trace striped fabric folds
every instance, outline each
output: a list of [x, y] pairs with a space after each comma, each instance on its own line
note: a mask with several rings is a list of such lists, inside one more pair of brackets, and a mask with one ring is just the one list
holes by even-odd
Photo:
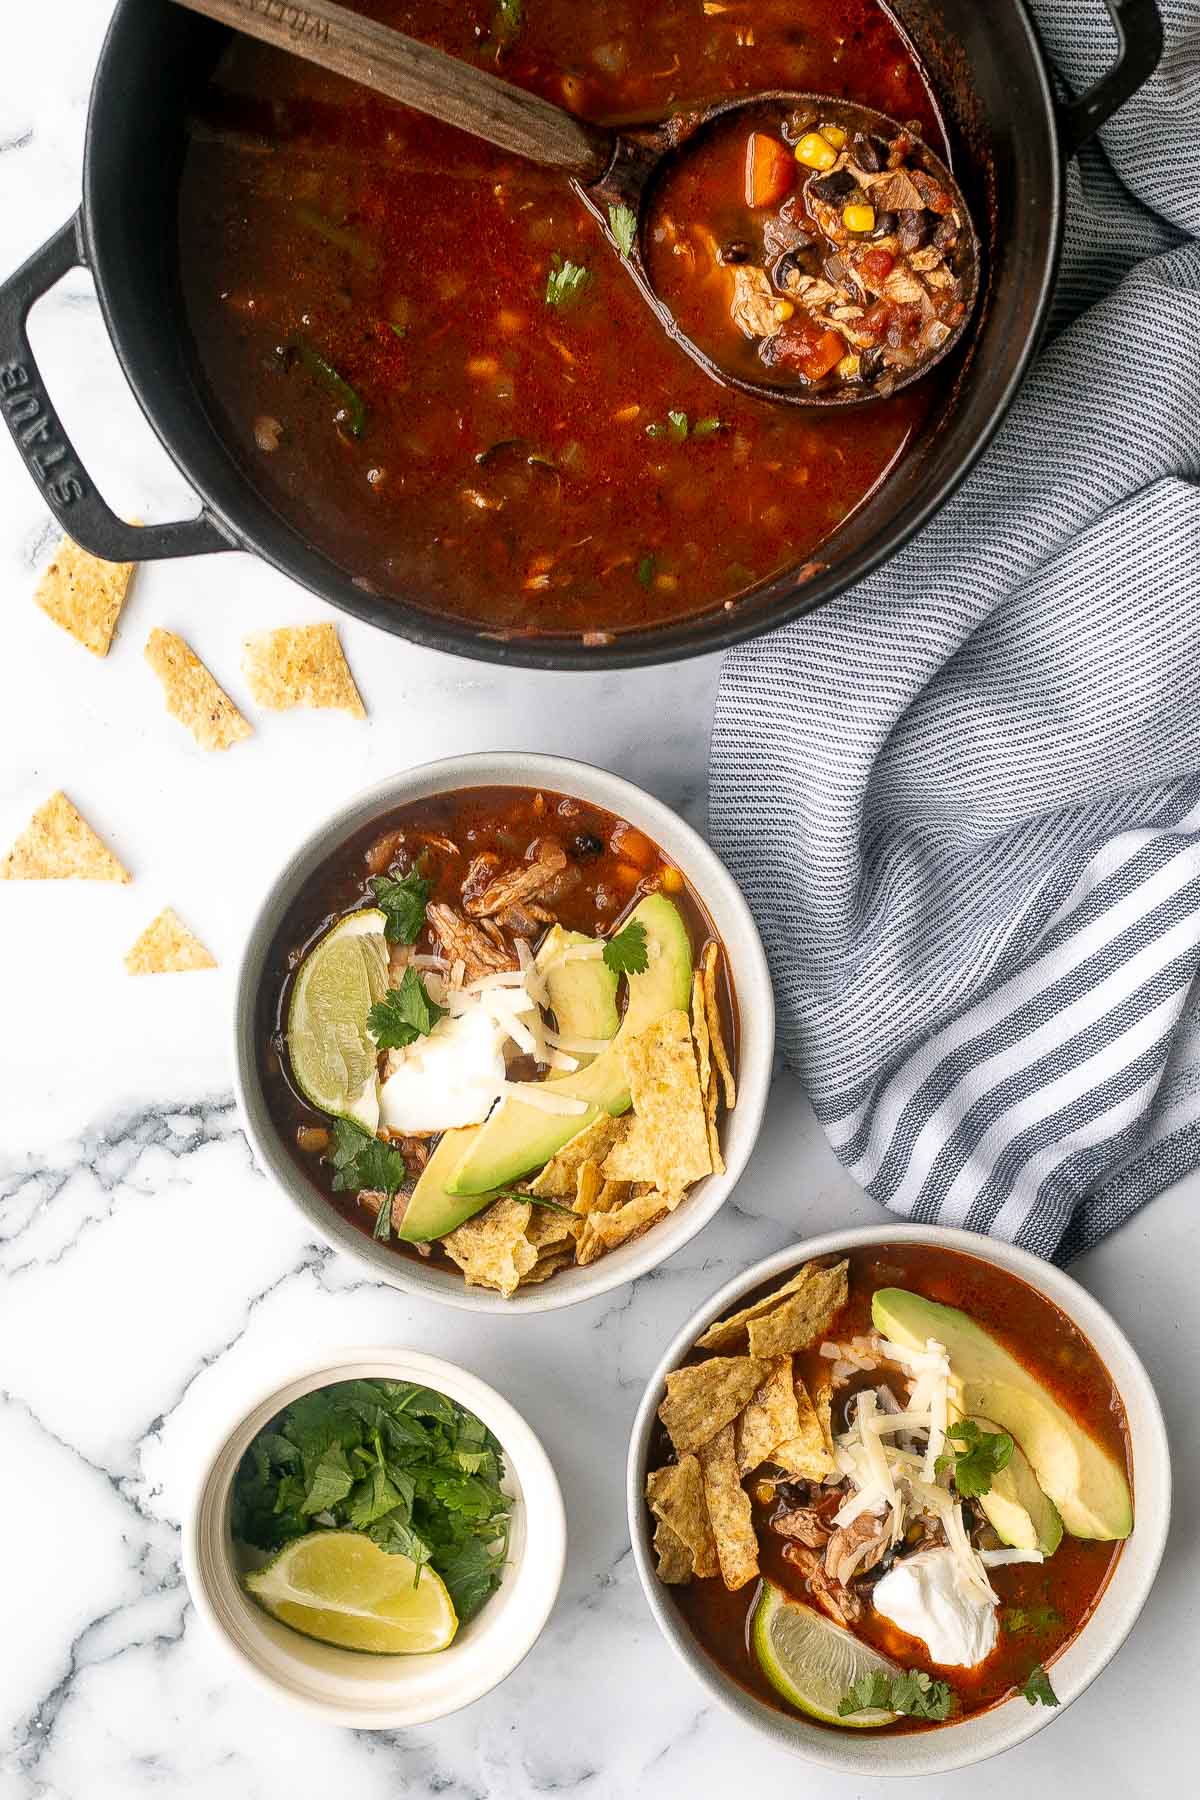
[[[722, 671], [711, 750], [711, 833], [754, 907], [776, 978], [782, 1053], [801, 1072], [838, 1159], [874, 1197], [911, 1221], [965, 1225], [1067, 1261], [1200, 1161], [1200, 230], [1200, 0], [1160, 0], [1168, 41], [1161, 69], [1072, 169], [1066, 253], [1049, 342], [1002, 432], [960, 494], [900, 557], [839, 602], [729, 656]], [[1071, 89], [1083, 88], [1113, 55], [1099, 0], [1037, 0], [1033, 8], [1052, 57]]]

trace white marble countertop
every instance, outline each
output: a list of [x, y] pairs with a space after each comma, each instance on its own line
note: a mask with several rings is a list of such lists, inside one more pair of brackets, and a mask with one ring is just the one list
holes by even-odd
[[[0, 1121], [0, 1800], [140, 1800], [153, 1794], [221, 1800], [372, 1800], [403, 1793], [512, 1800], [535, 1791], [708, 1796], [782, 1781], [839, 1800], [895, 1793], [896, 1785], [820, 1776], [754, 1739], [708, 1701], [657, 1635], [631, 1565], [622, 1500], [624, 1449], [638, 1394], [663, 1342], [727, 1274], [795, 1237], [879, 1215], [836, 1166], [793, 1079], [777, 1081], [762, 1143], [735, 1197], [696, 1243], [632, 1289], [544, 1318], [487, 1320], [406, 1300], [315, 1243], [252, 1166], [230, 1099], [228, 1020], [239, 942], [262, 884], [303, 829], [354, 790], [396, 768], [467, 747], [563, 751], [617, 768], [702, 822], [713, 663], [604, 678], [507, 674], [421, 652], [346, 622], [342, 638], [371, 713], [368, 723], [304, 712], [272, 718], [227, 757], [205, 755], [167, 717], [141, 652], [151, 625], [182, 630], [242, 703], [238, 647], [245, 630], [325, 617], [321, 604], [242, 555], [149, 567], [139, 574], [111, 656], [97, 663], [30, 604], [33, 571], [54, 533], [6, 438], [0, 448], [0, 845], [6, 846], [47, 794], [62, 785], [136, 875], [132, 886], [6, 884], [0, 940], [3, 1037]], [[525, 1413], [555, 1459], [567, 1503], [572, 1548], [561, 1598], [543, 1640], [507, 1684], [461, 1715], [419, 1732], [374, 1735], [324, 1728], [244, 1683], [197, 1620], [179, 1574], [179, 1525], [193, 1469], [221, 1418], [283, 1367], [328, 1346], [375, 1341], [423, 1347], [485, 1374]], [[1053, 1729], [993, 1765], [936, 1783], [938, 1793], [997, 1800], [1013, 1791], [1140, 1796], [1190, 1785], [1196, 1763], [1184, 1672], [1195, 1667], [1190, 1611], [1198, 1587], [1194, 1183], [1169, 1192], [1075, 1270], [1123, 1322], [1157, 1379], [1176, 1447], [1177, 1509], [1168, 1559], [1146, 1613], [1117, 1662]], [[44, 0], [6, 9], [0, 104], [0, 272], [7, 273], [76, 207], [85, 105], [109, 0]], [[188, 512], [188, 496], [123, 388], [86, 276], [74, 275], [35, 315], [35, 345], [68, 428], [117, 509], [151, 520]], [[217, 973], [131, 982], [120, 958], [163, 904], [173, 903], [220, 959]]]

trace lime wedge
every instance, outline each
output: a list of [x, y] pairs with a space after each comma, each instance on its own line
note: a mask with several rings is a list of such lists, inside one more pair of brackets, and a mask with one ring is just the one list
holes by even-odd
[[459, 1624], [446, 1585], [429, 1565], [418, 1567], [406, 1556], [387, 1553], [357, 1531], [318, 1531], [290, 1543], [265, 1567], [244, 1577], [244, 1585], [266, 1611], [303, 1634], [333, 1644], [376, 1654], [416, 1654], [442, 1650], [452, 1642]]
[[388, 958], [383, 911], [370, 907], [349, 915], [332, 927], [305, 958], [293, 987], [287, 1023], [288, 1050], [295, 1080], [307, 1099], [317, 1108], [336, 1117], [349, 1117], [373, 1133], [380, 1122], [375, 1044], [366, 1031], [369, 1008], [388, 990]]
[[752, 1643], [761, 1669], [778, 1693], [797, 1709], [822, 1722], [855, 1729], [888, 1725], [899, 1716], [890, 1710], [870, 1709], [843, 1717], [837, 1713], [840, 1702], [859, 1678], [879, 1671], [895, 1677], [900, 1667], [812, 1608], [793, 1599], [769, 1581], [764, 1581], [751, 1624]]

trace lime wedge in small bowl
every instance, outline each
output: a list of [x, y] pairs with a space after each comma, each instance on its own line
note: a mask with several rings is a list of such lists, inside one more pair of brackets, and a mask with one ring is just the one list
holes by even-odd
[[779, 1694], [793, 1706], [818, 1721], [854, 1729], [878, 1727], [893, 1723], [898, 1714], [885, 1709], [870, 1709], [842, 1717], [837, 1706], [859, 1678], [879, 1672], [894, 1676], [900, 1673], [899, 1666], [811, 1607], [793, 1599], [772, 1583], [765, 1580], [752, 1618], [751, 1639], [760, 1668]]
[[379, 1110], [375, 1044], [366, 1030], [369, 1008], [387, 992], [389, 955], [384, 932], [384, 913], [375, 907], [349, 914], [332, 927], [306, 956], [293, 987], [288, 1013], [287, 1042], [294, 1080], [311, 1104], [334, 1117], [351, 1118], [372, 1133], [378, 1128]]
[[316, 1531], [287, 1545], [266, 1566], [244, 1578], [246, 1588], [270, 1614], [305, 1635], [328, 1643], [375, 1654], [416, 1654], [440, 1651], [452, 1643], [459, 1621], [442, 1579], [427, 1565], [419, 1568], [404, 1555], [387, 1553], [358, 1531]]

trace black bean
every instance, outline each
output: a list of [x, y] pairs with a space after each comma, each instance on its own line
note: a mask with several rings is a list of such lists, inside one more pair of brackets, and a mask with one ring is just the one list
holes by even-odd
[[821, 271], [827, 281], [836, 286], [844, 285], [846, 278], [846, 267], [841, 258], [836, 254], [832, 254], [824, 259]]
[[944, 217], [938, 223], [933, 232], [932, 242], [934, 247], [942, 251], [946, 251], [953, 247], [957, 241], [958, 229], [952, 218]]
[[884, 359], [881, 347], [873, 346], [863, 350], [860, 354], [860, 378], [864, 381], [870, 381], [879, 373], [883, 366]]
[[790, 251], [779, 258], [772, 271], [772, 278], [776, 286], [783, 292], [789, 292], [801, 276], [812, 271], [805, 265], [811, 262], [811, 253]]
[[931, 234], [931, 222], [923, 211], [905, 210], [900, 215], [898, 236], [901, 249], [907, 252], [914, 251], [927, 242]]
[[860, 132], [856, 132], [852, 141], [852, 153], [854, 162], [867, 173], [878, 173], [886, 167], [891, 148], [886, 141], [876, 136]]
[[846, 170], [840, 170], [814, 180], [810, 184], [810, 191], [814, 197], [827, 204], [832, 205], [847, 198], [857, 190], [857, 184], [854, 177]]
[[875, 239], [888, 236], [896, 232], [899, 222], [898, 216], [895, 212], [886, 210], [876, 214], [875, 226], [872, 235]]
[[573, 854], [577, 859], [584, 860], [595, 858], [603, 853], [604, 845], [601, 839], [592, 833], [580, 833], [574, 839], [571, 846]]
[[734, 240], [721, 246], [718, 255], [718, 260], [723, 264], [735, 265], [746, 264], [753, 260], [753, 250], [751, 245], [744, 240]]

